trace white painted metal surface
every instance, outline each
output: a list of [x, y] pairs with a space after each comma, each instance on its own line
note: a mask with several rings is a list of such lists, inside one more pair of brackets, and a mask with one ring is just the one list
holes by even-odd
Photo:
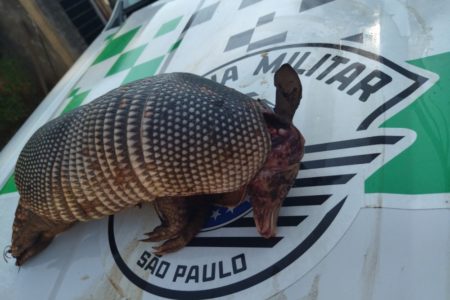
[[[250, 0], [217, 1], [212, 0], [159, 2], [133, 13], [121, 27], [102, 33], [44, 101], [0, 155], [0, 247], [10, 244], [11, 228], [19, 194], [4, 185], [25, 142], [37, 128], [72, 105], [84, 104], [126, 82], [154, 74], [179, 71], [195, 73], [220, 82], [252, 96], [274, 100], [273, 70], [283, 62], [289, 62], [297, 69], [303, 84], [303, 100], [294, 121], [306, 138], [307, 147], [302, 170], [280, 214], [286, 225], [279, 226], [278, 241], [259, 240], [253, 227], [228, 227], [224, 225], [250, 216], [245, 205], [233, 212], [217, 208], [206, 228], [196, 240], [203, 246], [186, 248], [176, 253], [159, 258], [151, 255], [151, 244], [136, 241], [160, 223], [151, 206], [126, 210], [111, 218], [77, 225], [61, 235], [43, 252], [19, 270], [11, 262], [0, 262], [0, 299], [97, 299], [222, 298], [229, 299], [246, 297], [283, 299], [450, 299], [450, 198], [449, 131], [450, 125], [448, 99], [450, 72], [442, 66], [450, 64], [450, 38], [448, 34], [450, 5], [449, 1], [376, 1], [306, 0], [300, 1]], [[238, 244], [234, 247], [224, 247], [207, 241], [210, 237], [237, 244], [236, 237], [245, 237], [260, 245]], [[293, 226], [285, 220], [296, 220]]]

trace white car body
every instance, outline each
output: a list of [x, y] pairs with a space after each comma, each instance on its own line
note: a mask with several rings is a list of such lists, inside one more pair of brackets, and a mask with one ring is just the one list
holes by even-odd
[[143, 234], [160, 223], [151, 205], [127, 209], [112, 217], [77, 225], [56, 238], [49, 247], [18, 270], [13, 260], [0, 262], [0, 299], [155, 299], [174, 298], [199, 299], [210, 298], [241, 299], [245, 297], [262, 299], [450, 299], [450, 107], [448, 103], [450, 72], [449, 2], [444, 0], [429, 2], [414, 0], [390, 1], [360, 0], [277, 0], [175, 0], [157, 2], [134, 11], [118, 26], [112, 26], [125, 15], [119, 15], [122, 1], [117, 5], [111, 22], [49, 94], [0, 154], [0, 247], [10, 245], [12, 223], [19, 196], [10, 179], [20, 150], [36, 129], [63, 112], [86, 103], [123, 84], [147, 76], [170, 72], [190, 72], [210, 78], [254, 97], [274, 101], [273, 71], [283, 63], [290, 63], [299, 73], [303, 86], [303, 98], [294, 122], [306, 138], [306, 152], [298, 178], [281, 210], [278, 237], [270, 240], [263, 239], [247, 221], [252, 215], [247, 202], [235, 209], [216, 208], [208, 224], [191, 245], [175, 253], [160, 257], [152, 255], [152, 243], [138, 242]]

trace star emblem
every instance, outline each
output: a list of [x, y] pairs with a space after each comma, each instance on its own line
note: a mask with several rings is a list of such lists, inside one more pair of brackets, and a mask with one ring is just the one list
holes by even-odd
[[213, 218], [215, 221], [221, 214], [218, 209], [217, 209], [213, 211], [211, 218]]

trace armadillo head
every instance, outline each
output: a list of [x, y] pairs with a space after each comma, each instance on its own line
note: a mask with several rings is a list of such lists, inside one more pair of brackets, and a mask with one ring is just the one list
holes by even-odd
[[271, 136], [272, 148], [265, 163], [260, 171], [248, 186], [248, 191], [252, 204], [255, 223], [259, 232], [263, 237], [270, 238], [276, 234], [276, 226], [278, 218], [278, 213], [283, 201], [296, 178], [299, 168], [299, 164], [304, 152], [304, 139], [300, 132], [296, 129], [292, 123], [293, 117], [299, 105], [302, 94], [302, 88], [300, 80], [295, 70], [286, 63], [275, 73], [274, 80], [274, 84], [276, 87], [276, 101], [274, 112], [266, 109], [262, 110], [270, 136]]
[[247, 191], [253, 208], [254, 220], [258, 231], [263, 237], [268, 238], [276, 235], [276, 226], [278, 218], [278, 214], [283, 201], [294, 182], [299, 169], [299, 163], [303, 155], [304, 143], [304, 139], [301, 133], [290, 123], [288, 128], [268, 128], [272, 138], [272, 149], [265, 163], [254, 179], [249, 183]]

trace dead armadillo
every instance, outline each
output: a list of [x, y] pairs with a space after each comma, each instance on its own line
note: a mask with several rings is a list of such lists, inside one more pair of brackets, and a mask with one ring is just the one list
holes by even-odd
[[295, 70], [284, 64], [276, 74], [277, 100], [274, 113], [261, 103], [234, 90], [198, 76], [185, 73], [162, 74], [125, 85], [111, 91], [88, 104], [51, 121], [39, 129], [29, 140], [20, 154], [16, 167], [16, 182], [20, 196], [13, 226], [12, 245], [10, 251], [19, 266], [45, 248], [55, 236], [77, 222], [101, 218], [142, 202], [153, 202], [163, 223], [148, 235], [146, 241], [168, 240], [156, 249], [156, 253], [161, 254], [174, 251], [186, 245], [201, 229], [213, 203], [234, 206], [248, 194], [252, 203], [257, 228], [264, 237], [274, 236], [279, 208], [296, 176], [303, 153], [304, 138], [290, 122], [301, 97], [301, 85]]

